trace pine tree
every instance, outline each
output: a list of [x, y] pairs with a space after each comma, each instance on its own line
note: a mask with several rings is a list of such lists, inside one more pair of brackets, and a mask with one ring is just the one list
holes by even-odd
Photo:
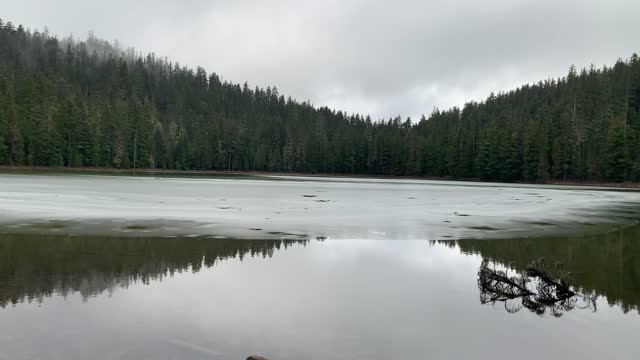
[[607, 158], [607, 176], [608, 180], [616, 182], [624, 181], [627, 173], [628, 162], [625, 150], [625, 137], [624, 122], [618, 122], [610, 128], [608, 136], [607, 150], [606, 154]]

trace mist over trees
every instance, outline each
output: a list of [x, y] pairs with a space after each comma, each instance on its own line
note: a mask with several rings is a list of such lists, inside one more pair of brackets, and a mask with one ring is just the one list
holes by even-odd
[[178, 169], [183, 170], [243, 170], [470, 178], [509, 181], [577, 180], [582, 181], [640, 181], [640, 61], [636, 53], [626, 61], [618, 60], [613, 67], [578, 69], [571, 67], [566, 77], [544, 81], [501, 94], [491, 94], [485, 101], [468, 103], [462, 108], [437, 110], [416, 122], [399, 118], [374, 122], [369, 116], [353, 115], [283, 97], [275, 87], [257, 88], [227, 82], [201, 68], [190, 69], [151, 54], [138, 54], [132, 49], [124, 50], [91, 34], [86, 41], [55, 38], [46, 31], [32, 31], [0, 20], [0, 165]]

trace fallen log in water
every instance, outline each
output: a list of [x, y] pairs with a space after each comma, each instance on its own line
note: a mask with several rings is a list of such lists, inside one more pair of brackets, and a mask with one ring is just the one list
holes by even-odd
[[[571, 287], [571, 274], [561, 270], [561, 264], [557, 263], [549, 268], [541, 258], [524, 267], [524, 271], [520, 272], [511, 270], [509, 265], [500, 269], [494, 265], [490, 267], [489, 261], [484, 259], [478, 272], [478, 286], [480, 290], [480, 300], [482, 304], [504, 303], [506, 311], [513, 313], [518, 311], [524, 307], [537, 314], [542, 315], [549, 311], [553, 316], [558, 317], [575, 308], [596, 310], [596, 294], [578, 294]], [[583, 305], [578, 305], [578, 301], [582, 301]]]

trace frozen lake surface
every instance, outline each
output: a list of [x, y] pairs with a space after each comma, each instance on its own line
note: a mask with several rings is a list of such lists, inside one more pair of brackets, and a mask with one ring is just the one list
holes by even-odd
[[325, 237], [335, 239], [420, 239], [501, 238], [543, 236], [556, 234], [602, 232], [613, 226], [633, 222], [640, 198], [640, 192], [560, 187], [430, 181], [262, 176], [204, 178], [172, 178], [74, 175], [28, 175], [0, 174], [0, 223], [13, 231], [85, 234], [115, 234], [131, 236], [201, 236], [243, 238], [308, 238]]

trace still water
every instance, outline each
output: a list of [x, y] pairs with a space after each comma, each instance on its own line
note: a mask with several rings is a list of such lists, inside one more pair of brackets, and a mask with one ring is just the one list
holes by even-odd
[[[149, 179], [65, 176], [0, 176], [0, 217], [3, 221], [0, 237], [0, 359], [243, 359], [254, 353], [274, 359], [490, 359], [591, 358], [635, 359], [640, 353], [636, 342], [640, 329], [640, 230], [634, 205], [636, 193], [565, 189], [405, 182], [268, 179]], [[504, 299], [504, 288], [483, 286], [481, 266], [517, 278], [526, 273], [528, 265], [542, 257], [550, 269], [558, 262], [571, 285], [572, 296], [552, 301], [540, 294]], [[223, 199], [241, 209], [231, 213], [206, 200]], [[352, 222], [341, 231], [341, 215]], [[167, 202], [178, 211], [151, 204]], [[491, 198], [496, 206], [481, 211]], [[516, 202], [527, 202], [528, 207], [516, 207]], [[540, 194], [551, 200], [538, 203]], [[61, 202], [55, 212], [56, 194]]]

